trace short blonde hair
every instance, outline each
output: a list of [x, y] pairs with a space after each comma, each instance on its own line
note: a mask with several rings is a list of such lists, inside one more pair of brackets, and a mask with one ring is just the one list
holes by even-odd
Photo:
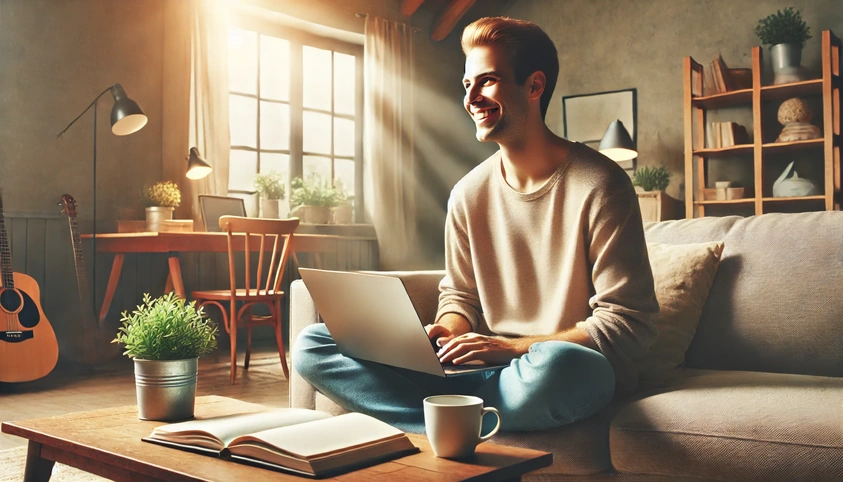
[[521, 86], [530, 75], [537, 71], [542, 71], [546, 78], [546, 85], [540, 101], [542, 119], [546, 114], [556, 85], [559, 69], [558, 52], [552, 40], [538, 25], [528, 21], [504, 17], [484, 17], [473, 22], [464, 29], [461, 39], [462, 50], [467, 56], [471, 49], [480, 46], [502, 47], [508, 52], [516, 82]]

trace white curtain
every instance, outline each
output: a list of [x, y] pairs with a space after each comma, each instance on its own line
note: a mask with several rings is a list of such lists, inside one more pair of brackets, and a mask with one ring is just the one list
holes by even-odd
[[409, 269], [416, 252], [416, 230], [413, 87], [414, 77], [414, 52], [412, 26], [370, 16], [365, 21], [364, 82], [365, 116], [364, 139], [365, 204], [367, 216], [374, 225], [378, 239], [381, 269]]
[[[215, 0], [188, 0], [167, 3], [167, 17], [165, 29], [164, 104], [163, 162], [164, 178], [175, 180], [182, 189], [182, 202], [178, 212], [180, 217], [192, 218], [197, 225], [202, 221], [198, 194], [227, 195], [230, 154], [228, 80], [228, 3]], [[186, 180], [187, 158], [190, 147], [197, 147], [201, 156], [214, 168], [210, 175], [200, 180]]]

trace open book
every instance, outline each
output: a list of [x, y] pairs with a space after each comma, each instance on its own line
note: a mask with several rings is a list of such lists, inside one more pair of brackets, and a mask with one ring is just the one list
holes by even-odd
[[319, 411], [289, 408], [260, 412], [236, 414], [164, 425], [155, 428], [145, 441], [227, 458], [238, 461], [318, 477], [345, 471], [387, 460], [419, 451], [402, 431], [372, 417], [357, 412], [335, 416]]

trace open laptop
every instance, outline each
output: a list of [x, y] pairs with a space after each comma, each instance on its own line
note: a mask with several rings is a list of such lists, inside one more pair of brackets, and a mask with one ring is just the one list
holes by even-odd
[[456, 376], [503, 368], [508, 365], [487, 365], [473, 364], [453, 365], [441, 363], [419, 317], [401, 280], [396, 277], [356, 272], [346, 272], [299, 268], [299, 272], [314, 301], [316, 307], [342, 354], [348, 357], [362, 359], [444, 377]]
[[205, 231], [210, 232], [220, 232], [219, 222], [219, 218], [224, 215], [247, 217], [244, 200], [241, 198], [207, 195], [198, 195], [199, 198]]

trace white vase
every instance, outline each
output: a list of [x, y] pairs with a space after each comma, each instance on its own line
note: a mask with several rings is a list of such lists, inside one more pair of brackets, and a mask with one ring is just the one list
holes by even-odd
[[146, 230], [150, 232], [157, 232], [161, 230], [163, 220], [173, 220], [174, 207], [158, 206], [153, 206], [151, 207], [146, 207]]
[[353, 217], [353, 210], [351, 202], [344, 202], [339, 205], [333, 208], [332, 209], [332, 224], [351, 224]]
[[279, 218], [279, 208], [280, 200], [276, 199], [267, 199], [261, 198], [260, 203], [260, 210], [261, 212], [260, 217], [265, 218], [272, 218], [276, 219]]
[[326, 206], [308, 206], [310, 205], [304, 206], [306, 223], [317, 224], [329, 224], [331, 217], [331, 208]]

